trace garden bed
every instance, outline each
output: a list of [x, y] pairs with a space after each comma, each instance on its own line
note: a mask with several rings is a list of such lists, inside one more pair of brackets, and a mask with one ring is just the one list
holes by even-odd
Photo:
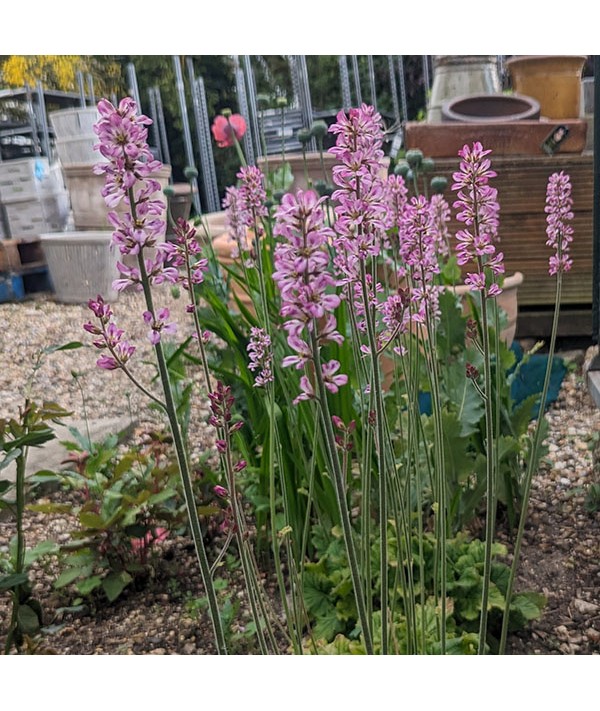
[[[600, 413], [593, 404], [582, 375], [583, 351], [576, 353], [577, 365], [566, 376], [558, 399], [549, 412], [550, 432], [547, 440], [549, 451], [535, 478], [518, 579], [518, 588], [544, 593], [548, 602], [542, 617], [508, 642], [511, 654], [592, 654], [600, 652], [600, 603], [597, 592], [600, 581], [600, 524], [599, 513], [586, 509], [586, 496], [594, 476], [593, 450], [600, 435]], [[45, 635], [38, 650], [62, 654], [208, 654], [215, 653], [209, 620], [199, 600], [204, 595], [190, 539], [174, 537], [158, 544], [150, 576], [135, 589], [127, 590], [113, 605], [100, 601], [95, 608], [89, 603], [74, 611], [64, 610], [73, 601], [67, 590], [57, 591], [51, 587], [58, 571], [56, 561], [34, 566], [34, 594], [42, 601], [45, 623], [52, 634]], [[31, 373], [32, 355], [47, 344], [82, 339], [81, 325], [88, 317], [86, 306], [62, 305], [41, 298], [17, 304], [0, 304], [0, 327], [11, 337], [3, 340], [0, 351], [5, 367], [0, 385], [4, 395], [2, 416], [15, 415], [22, 397], [22, 385]], [[90, 417], [116, 416], [139, 408], [138, 394], [128, 395], [120, 377], [96, 370], [92, 348], [83, 348], [48, 358], [38, 372], [32, 395], [55, 399], [79, 418], [83, 416], [80, 392], [70, 372], [81, 372]], [[242, 607], [232, 630], [236, 638], [231, 650], [244, 654], [257, 651], [245, 625], [249, 619], [239, 568], [223, 565], [224, 592]], [[28, 512], [26, 522], [27, 545], [49, 538], [63, 543], [74, 523], [64, 515]], [[136, 315], [141, 309], [141, 296], [124, 293], [120, 323], [141, 345], [144, 325]], [[210, 428], [205, 426], [206, 406], [200, 404], [192, 439], [200, 451], [212, 447]], [[0, 643], [6, 637], [8, 596], [0, 597]], [[7, 518], [0, 522], [0, 545], [5, 547], [14, 530]], [[215, 537], [208, 550], [213, 557], [221, 541]], [[65, 494], [57, 492], [47, 495], [56, 501], [64, 500]], [[268, 582], [271, 599], [277, 598]]]

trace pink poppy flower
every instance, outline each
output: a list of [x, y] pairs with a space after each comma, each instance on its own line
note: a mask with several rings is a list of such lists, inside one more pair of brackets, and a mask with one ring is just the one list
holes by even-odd
[[244, 135], [246, 131], [246, 123], [244, 118], [239, 114], [232, 114], [228, 119], [224, 116], [220, 115], [216, 117], [211, 127], [214, 138], [219, 147], [229, 147], [234, 145], [233, 136], [239, 141]]

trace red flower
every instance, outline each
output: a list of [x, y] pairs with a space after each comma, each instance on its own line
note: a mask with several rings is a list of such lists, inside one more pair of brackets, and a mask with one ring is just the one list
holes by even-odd
[[239, 114], [232, 114], [228, 119], [224, 116], [220, 115], [216, 117], [211, 127], [213, 135], [219, 147], [229, 147], [234, 145], [233, 135], [239, 141], [244, 135], [246, 131], [246, 123], [244, 118]]

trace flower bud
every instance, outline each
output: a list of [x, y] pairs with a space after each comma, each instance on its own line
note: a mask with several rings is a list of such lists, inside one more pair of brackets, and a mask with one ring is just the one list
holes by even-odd
[[425, 173], [427, 173], [432, 172], [435, 168], [435, 163], [433, 159], [425, 157], [426, 158], [423, 158], [421, 166], [421, 170]]
[[448, 185], [448, 181], [446, 177], [442, 176], [436, 176], [432, 178], [430, 183], [432, 191], [437, 194], [442, 194]]
[[257, 106], [260, 112], [269, 109], [271, 103], [271, 99], [269, 95], [264, 93], [259, 93], [256, 98], [257, 100]]
[[194, 178], [197, 178], [199, 173], [197, 169], [193, 166], [186, 166], [183, 171], [185, 178], [189, 181]]
[[220, 114], [226, 118], [228, 118], [232, 116], [232, 110], [228, 108], [223, 108]]
[[213, 492], [218, 496], [222, 498], [228, 498], [229, 494], [228, 490], [222, 486], [216, 484], [213, 488]]
[[406, 178], [409, 171], [409, 166], [406, 160], [401, 159], [397, 161], [394, 170], [394, 174]]
[[328, 132], [328, 127], [327, 123], [323, 120], [317, 120], [312, 123], [311, 128], [311, 133], [315, 138], [320, 139], [324, 138]]
[[170, 198], [174, 196], [175, 195], [175, 191], [173, 187], [168, 185], [163, 188], [163, 193], [166, 197]]
[[406, 152], [406, 160], [411, 168], [418, 170], [421, 166], [423, 161], [423, 152], [419, 149], [411, 149]]
[[312, 135], [310, 129], [302, 128], [297, 131], [297, 138], [303, 147], [308, 144], [311, 139]]
[[275, 105], [279, 108], [284, 108], [288, 106], [287, 98], [283, 96], [277, 97]]

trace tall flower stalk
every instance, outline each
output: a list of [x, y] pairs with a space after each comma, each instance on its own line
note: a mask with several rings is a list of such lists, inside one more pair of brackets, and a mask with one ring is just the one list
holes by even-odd
[[[151, 122], [149, 118], [137, 114], [137, 106], [131, 98], [125, 98], [116, 107], [103, 98], [98, 105], [100, 118], [94, 129], [100, 141], [97, 148], [107, 161], [94, 167], [96, 173], [105, 175], [105, 185], [101, 193], [110, 209], [123, 204], [127, 207], [125, 213], [109, 212], [109, 218], [114, 228], [113, 241], [123, 255], [136, 255], [137, 269], [122, 265], [119, 269], [124, 278], [119, 281], [118, 289], [130, 285], [143, 290], [147, 310], [144, 319], [151, 327], [153, 345], [163, 391], [163, 401], [152, 395], [154, 401], [161, 404], [169, 422], [180, 472], [192, 535], [208, 600], [217, 649], [220, 654], [226, 654], [227, 650], [223, 625], [194, 497], [191, 473], [186, 448], [179, 423], [166, 359], [161, 341], [165, 312], [156, 310], [150, 285], [177, 281], [177, 274], [167, 264], [169, 250], [162, 247], [159, 239], [166, 226], [162, 218], [163, 202], [153, 197], [160, 189], [160, 185], [150, 177], [161, 165], [153, 159], [147, 144], [147, 127]], [[105, 368], [126, 370], [126, 364], [134, 351], [122, 345], [122, 333], [108, 328], [102, 329], [103, 319], [110, 318], [109, 310], [103, 307], [100, 317], [101, 328], [95, 346], [111, 351], [108, 360], [99, 359], [98, 366]], [[145, 259], [145, 249], [156, 247], [155, 260]], [[89, 304], [98, 318], [98, 300]]]
[[488, 602], [489, 598], [493, 542], [495, 530], [497, 465], [494, 449], [494, 432], [492, 395], [491, 350], [488, 319], [488, 299], [495, 298], [501, 291], [496, 278], [504, 272], [502, 252], [497, 253], [494, 241], [497, 235], [499, 206], [497, 200], [497, 190], [489, 185], [489, 179], [496, 176], [487, 157], [491, 151], [483, 149], [482, 143], [474, 142], [472, 148], [466, 145], [458, 152], [461, 158], [460, 169], [453, 174], [453, 189], [457, 191], [457, 198], [453, 206], [459, 210], [456, 218], [466, 226], [457, 232], [457, 260], [459, 265], [473, 264], [476, 271], [468, 273], [465, 281], [473, 292], [479, 292], [481, 307], [481, 332], [484, 369], [484, 387], [482, 393], [485, 409], [486, 467], [486, 524], [484, 565], [478, 653], [484, 655], [486, 646]]
[[506, 595], [499, 650], [500, 655], [505, 653], [510, 616], [510, 607], [516, 574], [518, 567], [535, 466], [538, 459], [538, 451], [541, 443], [542, 429], [556, 343], [561, 302], [563, 274], [571, 269], [570, 245], [573, 238], [573, 228], [569, 223], [573, 218], [570, 176], [561, 171], [553, 173], [548, 179], [545, 210], [547, 217], [547, 238], [546, 245], [555, 250], [549, 259], [549, 274], [556, 277], [555, 306], [549, 347], [547, 364], [536, 423], [530, 447], [524, 484], [524, 490]]

